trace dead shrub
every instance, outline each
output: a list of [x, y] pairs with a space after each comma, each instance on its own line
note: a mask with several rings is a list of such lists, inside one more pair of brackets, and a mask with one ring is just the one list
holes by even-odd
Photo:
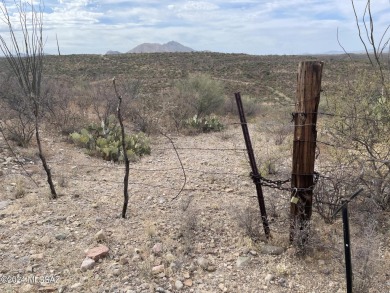
[[353, 188], [355, 187], [350, 180], [352, 178], [347, 178], [345, 172], [335, 170], [329, 174], [328, 172], [324, 175], [320, 175], [317, 183], [314, 189], [313, 196], [313, 208], [321, 217], [324, 221], [328, 224], [332, 223], [335, 219], [333, 216], [335, 212], [340, 206], [343, 198], [346, 198], [354, 192]]
[[180, 219], [180, 224], [179, 238], [181, 238], [182, 239], [183, 249], [184, 254], [188, 254], [192, 252], [194, 247], [194, 240], [196, 232], [198, 228], [198, 217], [199, 211], [195, 209], [190, 208], [183, 212]]
[[84, 93], [80, 92], [79, 89], [72, 84], [64, 80], [48, 80], [45, 84], [45, 94], [51, 97], [46, 101], [50, 101], [46, 105], [46, 120], [48, 123], [62, 134], [66, 136], [80, 129], [87, 121], [88, 108], [79, 101], [81, 100], [85, 100]]
[[29, 99], [21, 92], [14, 78], [2, 76], [0, 87], [0, 113], [2, 118], [4, 134], [5, 134], [7, 138], [15, 142], [18, 146], [27, 147], [30, 143], [35, 131], [35, 119], [33, 114], [31, 111], [31, 107]]
[[234, 212], [234, 216], [239, 228], [243, 230], [244, 234], [249, 237], [252, 241], [257, 242], [261, 239], [260, 228], [262, 224], [260, 212], [259, 210], [249, 206], [245, 208], [237, 208]]
[[380, 240], [376, 229], [378, 224], [375, 218], [375, 214], [369, 213], [353, 213], [351, 224], [358, 230], [356, 234], [355, 233], [351, 235], [351, 245], [352, 263], [354, 276], [353, 285], [353, 292], [362, 293], [368, 293], [378, 275], [383, 264], [379, 252]]

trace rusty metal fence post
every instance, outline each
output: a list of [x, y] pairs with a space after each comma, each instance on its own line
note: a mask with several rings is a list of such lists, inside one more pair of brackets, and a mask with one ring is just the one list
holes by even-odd
[[259, 205], [264, 231], [267, 238], [271, 237], [270, 236], [270, 230], [268, 222], [264, 200], [261, 183], [261, 179], [256, 162], [251, 142], [244, 112], [240, 93], [235, 93], [235, 97], [239, 114], [241, 124], [247, 150], [251, 168], [252, 169], [251, 176], [255, 184], [257, 193], [257, 197]]
[[353, 275], [351, 255], [351, 250], [350, 233], [349, 224], [348, 203], [351, 201], [359, 194], [364, 190], [360, 189], [352, 194], [349, 199], [343, 199], [342, 204], [333, 214], [334, 219], [338, 213], [342, 211], [343, 228], [344, 240], [344, 245], [345, 263], [346, 275], [347, 293], [352, 293], [353, 289]]

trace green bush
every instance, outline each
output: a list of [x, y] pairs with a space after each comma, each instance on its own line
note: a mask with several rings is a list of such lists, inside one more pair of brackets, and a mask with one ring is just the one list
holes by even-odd
[[224, 106], [225, 97], [222, 83], [219, 81], [206, 74], [192, 74], [188, 78], [178, 81], [175, 85], [171, 100], [171, 105], [175, 105], [170, 110], [170, 115], [178, 128], [184, 125], [186, 120], [189, 119], [195, 115], [198, 117], [205, 117], [213, 113], [217, 113], [222, 110], [223, 104]]
[[[124, 160], [121, 135], [121, 130], [115, 119], [115, 115], [111, 115], [106, 126], [103, 122], [101, 126], [94, 124], [92, 124], [78, 132], [70, 133], [70, 139], [77, 145], [87, 149], [89, 154], [99, 156], [106, 160], [115, 162]], [[149, 141], [144, 133], [140, 132], [140, 133], [129, 135], [125, 135], [125, 140], [126, 152], [130, 161], [135, 161], [140, 157], [144, 155], [149, 155], [151, 152]]]
[[217, 132], [223, 130], [224, 126], [219, 120], [217, 117], [213, 116], [204, 117], [200, 118], [196, 115], [192, 117], [194, 118], [187, 119], [185, 123], [187, 127], [190, 127], [202, 132]]

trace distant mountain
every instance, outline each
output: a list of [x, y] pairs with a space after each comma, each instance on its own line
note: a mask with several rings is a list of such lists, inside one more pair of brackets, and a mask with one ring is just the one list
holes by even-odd
[[112, 55], [123, 54], [121, 52], [117, 51], [112, 51], [110, 50], [106, 52], [106, 55]]
[[151, 53], [172, 52], [192, 52], [196, 51], [179, 43], [174, 41], [169, 42], [165, 44], [153, 43], [144, 43], [137, 46], [131, 50], [126, 53]]

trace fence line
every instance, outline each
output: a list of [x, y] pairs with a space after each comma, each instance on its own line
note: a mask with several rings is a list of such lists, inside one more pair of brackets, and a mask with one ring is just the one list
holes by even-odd
[[[191, 174], [195, 173], [213, 175], [220, 175], [229, 178], [250, 178], [251, 174], [243, 174], [216, 170], [215, 165], [211, 171], [192, 168], [188, 168], [183, 166], [164, 168], [144, 168], [135, 166], [131, 163], [130, 168], [130, 172], [135, 171], [151, 173], [158, 172], [183, 171], [183, 176], [186, 181], [186, 173]], [[168, 147], [160, 147], [165, 145], [172, 144], [173, 141], [166, 142], [163, 138], [158, 138], [151, 143], [152, 151], [179, 151], [185, 152], [195, 150], [205, 152], [225, 152], [229, 153], [234, 152], [239, 153], [243, 153], [246, 161], [248, 161], [245, 148], [239, 147], [216, 148], [194, 147], [182, 147], [178, 146]], [[119, 164], [115, 164], [107, 162], [102, 162], [102, 164], [76, 164], [65, 162], [63, 158], [61, 161], [53, 160], [48, 161], [49, 164], [56, 164], [60, 166], [70, 166], [92, 168], [97, 168], [123, 170], [125, 167]], [[23, 172], [16, 172], [8, 174], [4, 173], [3, 176], [21, 175], [26, 176], [33, 181], [35, 185], [39, 186], [32, 176], [36, 175], [25, 169], [25, 164], [19, 160], [19, 156], [15, 154], [9, 145], [7, 146], [12, 152], [17, 164], [23, 169]], [[275, 180], [270, 183], [266, 178], [261, 177], [264, 187], [273, 188], [285, 191], [293, 191], [288, 187], [281, 187], [280, 180]], [[186, 190], [185, 184], [180, 188], [152, 184], [140, 182], [128, 182], [132, 185], [148, 186], [152, 188], [161, 188], [175, 190], [175, 191]], [[279, 126], [292, 128], [305, 126], [307, 125], [295, 125], [291, 123], [281, 123], [277, 122], [267, 122], [262, 126]], [[88, 178], [67, 177], [54, 169], [53, 176], [60, 176], [64, 178], [79, 181], [84, 181], [97, 182]], [[316, 143], [336, 148], [351, 149], [346, 146], [333, 144], [325, 141], [317, 140]], [[352, 118], [357, 118], [341, 115], [317, 111], [316, 114], [335, 117]], [[124, 182], [111, 180], [101, 180], [107, 182], [118, 184], [122, 184]], [[336, 178], [328, 174], [324, 176], [320, 174], [319, 176], [327, 179]], [[242, 125], [243, 123], [239, 122], [233, 122], [226, 125]], [[320, 169], [333, 168], [334, 171], [335, 166], [325, 166]], [[232, 143], [236, 145], [237, 140]], [[240, 140], [243, 140], [240, 134]], [[195, 190], [201, 190], [199, 187]], [[203, 189], [209, 191], [211, 189]], [[251, 123], [245, 123], [255, 125]], [[342, 170], [342, 168], [337, 169]]]

